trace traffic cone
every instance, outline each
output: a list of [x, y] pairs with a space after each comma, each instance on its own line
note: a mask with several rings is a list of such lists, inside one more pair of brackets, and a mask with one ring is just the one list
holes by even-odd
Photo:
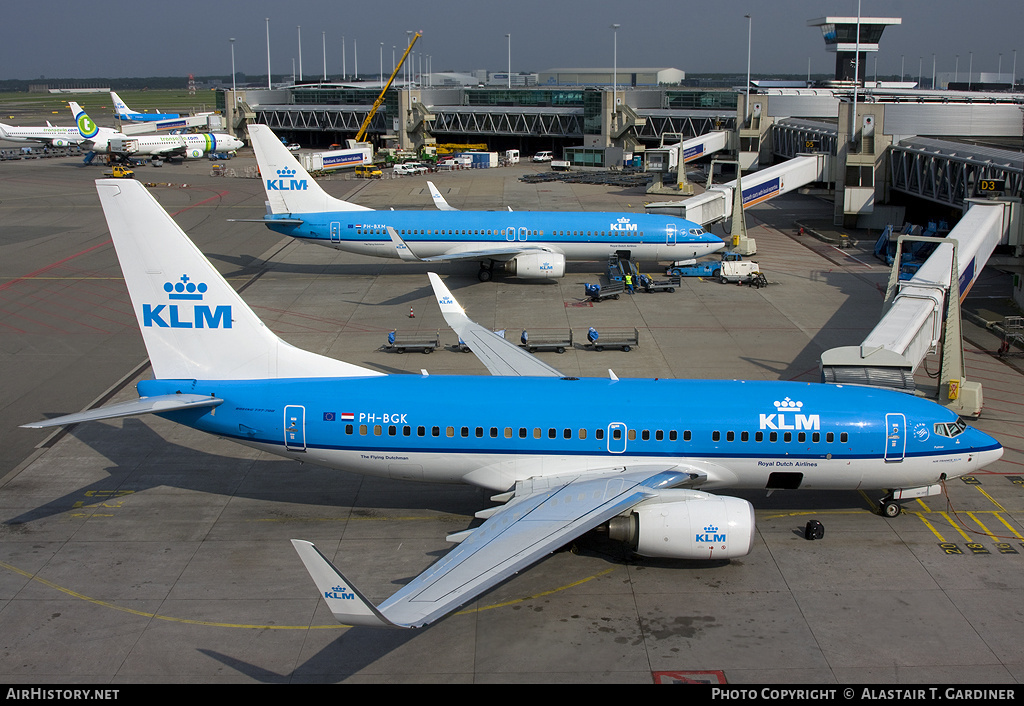
[[412, 307], [410, 307], [409, 316], [409, 318], [415, 318], [415, 316], [414, 311]]

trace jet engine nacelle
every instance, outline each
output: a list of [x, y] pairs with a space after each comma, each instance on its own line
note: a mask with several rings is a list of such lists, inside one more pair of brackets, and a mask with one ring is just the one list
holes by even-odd
[[187, 159], [199, 159], [203, 157], [205, 153], [202, 149], [198, 148], [188, 148], [185, 155]]
[[745, 500], [732, 497], [721, 497], [694, 490], [669, 489], [660, 491], [658, 496], [635, 506], [629, 514], [613, 518], [608, 524], [609, 538], [628, 543], [637, 554], [653, 557], [692, 559], [727, 559], [745, 556], [752, 548], [755, 525], [753, 506]]
[[540, 252], [519, 255], [505, 263], [506, 272], [517, 277], [526, 279], [539, 278], [559, 278], [565, 275], [565, 256], [559, 253]]
[[52, 146], [57, 147], [66, 147], [71, 144], [70, 140], [63, 138], [58, 138], [51, 141]]

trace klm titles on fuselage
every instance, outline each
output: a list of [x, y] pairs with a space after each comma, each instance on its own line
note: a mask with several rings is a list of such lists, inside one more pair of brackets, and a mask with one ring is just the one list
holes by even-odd
[[[142, 304], [142, 323], [144, 327], [199, 329], [232, 328], [231, 305], [222, 305], [214, 307], [202, 304], [170, 304]], [[176, 301], [201, 301], [208, 288], [205, 283], [192, 283], [187, 275], [182, 275], [178, 283], [166, 282], [163, 288], [168, 294], [168, 299]]]
[[284, 168], [277, 170], [277, 178], [268, 179], [266, 182], [266, 187], [268, 191], [303, 191], [307, 190], [308, 186], [307, 180], [293, 178], [297, 172], [295, 169]]

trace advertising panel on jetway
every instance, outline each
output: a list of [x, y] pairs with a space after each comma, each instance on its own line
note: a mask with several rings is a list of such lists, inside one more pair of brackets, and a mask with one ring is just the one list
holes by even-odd
[[703, 143], [686, 148], [685, 148], [683, 153], [684, 163], [689, 162], [704, 155], [705, 151], [705, 147]]
[[743, 207], [746, 208], [774, 197], [781, 193], [782, 185], [782, 176], [771, 179], [764, 183], [743, 190]]

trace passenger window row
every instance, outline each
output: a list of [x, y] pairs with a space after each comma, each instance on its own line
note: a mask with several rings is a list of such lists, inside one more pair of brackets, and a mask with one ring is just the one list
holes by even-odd
[[[415, 427], [390, 425], [357, 426], [349, 424], [344, 428], [347, 435], [401, 436], [467, 438], [543, 439], [588, 439], [588, 429], [521, 427], [489, 427], [419, 426]], [[622, 440], [624, 431], [627, 440], [658, 441], [678, 441], [679, 433], [675, 430], [660, 430], [611, 428], [611, 440]], [[753, 433], [753, 441], [758, 444], [766, 439], [771, 443], [779, 442], [780, 434], [776, 431], [766, 432], [759, 431]], [[810, 443], [820, 443], [822, 434], [818, 432], [797, 432], [796, 437], [797, 443], [806, 443], [809, 435]], [[742, 430], [739, 434], [739, 442], [749, 442], [752, 438], [750, 432]], [[592, 431], [595, 440], [604, 440], [606, 431], [602, 428]], [[726, 431], [725, 442], [736, 442], [736, 431]], [[783, 432], [781, 438], [784, 443], [793, 442], [793, 432]], [[824, 434], [825, 443], [834, 443], [835, 435], [832, 431]], [[722, 441], [722, 431], [712, 431], [712, 442]], [[685, 429], [682, 433], [682, 441], [692, 441], [692, 432]], [[848, 433], [842, 431], [839, 435], [839, 443], [848, 443]]]
[[[451, 229], [400, 229], [397, 231], [401, 236], [410, 235], [474, 235], [478, 236], [487, 235], [514, 236], [518, 234], [518, 229], [512, 229], [510, 233], [507, 229]], [[643, 231], [585, 231], [586, 237], [603, 237], [608, 236], [619, 237], [628, 236], [641, 238], [645, 235]], [[360, 235], [366, 234], [387, 235], [387, 230], [379, 228], [357, 228], [356, 232]], [[573, 236], [580, 237], [584, 236], [584, 231], [570, 231], [560, 230], [551, 232], [556, 236]], [[544, 237], [545, 230], [528, 230], [526, 236], [531, 237]]]

